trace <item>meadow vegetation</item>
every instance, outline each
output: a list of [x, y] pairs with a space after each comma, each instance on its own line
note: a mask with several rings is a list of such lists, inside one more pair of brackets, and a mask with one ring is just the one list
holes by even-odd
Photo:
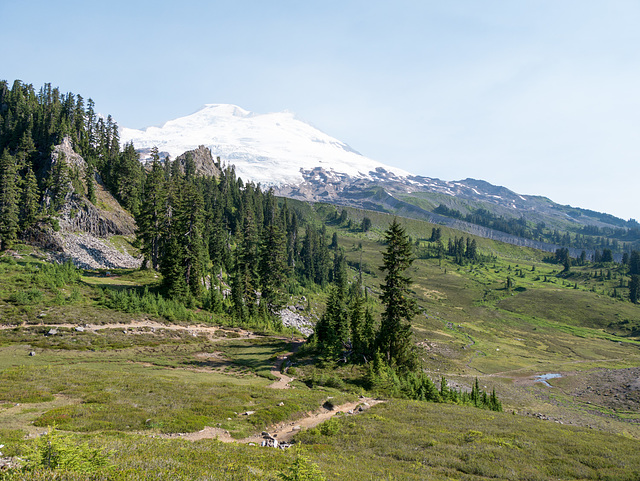
[[[640, 364], [639, 307], [623, 299], [624, 266], [573, 266], [569, 277], [543, 253], [476, 238], [482, 262], [459, 264], [447, 256], [418, 258], [409, 270], [418, 311], [411, 324], [414, 345], [421, 367], [440, 393], [444, 376], [447, 389], [470, 393], [475, 384], [490, 394], [494, 389], [505, 412], [485, 411], [461, 403], [427, 403], [405, 399], [401, 392], [367, 383], [368, 363], [346, 363], [298, 341], [300, 336], [289, 329], [241, 324], [222, 314], [172, 303], [157, 291], [161, 279], [151, 271], [81, 272], [69, 265], [49, 265], [24, 246], [0, 258], [0, 314], [0, 442], [4, 456], [23, 458], [25, 470], [1, 474], [7, 479], [109, 479], [291, 479], [296, 470], [308, 469], [319, 479], [545, 479], [638, 479], [640, 436], [636, 379]], [[307, 447], [303, 454], [209, 439], [186, 441], [175, 435], [214, 427], [238, 440], [302, 418], [329, 401], [334, 407], [362, 395], [379, 395], [387, 401], [356, 415], [345, 413], [295, 436], [298, 444]], [[371, 311], [377, 320], [382, 310], [376, 301], [383, 280], [380, 236], [390, 219], [386, 214], [366, 212], [373, 224], [367, 232], [328, 220], [327, 237], [336, 232], [345, 257], [348, 283], [362, 282]], [[52, 428], [74, 462], [49, 467], [32, 461], [43, 438], [36, 436]], [[304, 314], [321, 316], [328, 296], [327, 289], [296, 289], [289, 302], [305, 297]], [[295, 379], [288, 390], [270, 389], [275, 364], [285, 355], [289, 356], [282, 369]], [[432, 225], [409, 220], [404, 223], [414, 245], [427, 245]], [[546, 385], [535, 381], [537, 374], [560, 373]], [[330, 206], [315, 207], [318, 219], [329, 219]], [[365, 212], [347, 210], [354, 223]], [[444, 237], [460, 235], [442, 228]]]

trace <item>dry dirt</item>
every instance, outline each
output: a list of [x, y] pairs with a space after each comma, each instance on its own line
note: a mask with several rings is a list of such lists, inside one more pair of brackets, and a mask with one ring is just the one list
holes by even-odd
[[[332, 409], [327, 409], [323, 407], [318, 410], [308, 414], [304, 417], [293, 422], [281, 423], [270, 427], [267, 431], [271, 436], [275, 438], [280, 442], [289, 442], [299, 432], [304, 429], [310, 429], [340, 413], [356, 413], [357, 408], [361, 405], [365, 407], [372, 406], [385, 401], [369, 398], [361, 398], [357, 401], [336, 406]], [[173, 438], [179, 437], [182, 439], [193, 441], [204, 439], [217, 439], [223, 442], [252, 443], [259, 445], [264, 438], [261, 434], [256, 434], [243, 439], [236, 439], [232, 438], [228, 431], [220, 428], [210, 427], [206, 427], [199, 432], [180, 434], [163, 435], [160, 437]]]

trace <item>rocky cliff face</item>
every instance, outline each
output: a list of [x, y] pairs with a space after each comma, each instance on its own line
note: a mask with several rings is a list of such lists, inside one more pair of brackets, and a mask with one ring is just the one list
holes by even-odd
[[[63, 142], [54, 148], [51, 157], [51, 166], [63, 159], [71, 171], [76, 171], [78, 182], [69, 182], [69, 188], [61, 207], [52, 215], [53, 221], [42, 221], [24, 233], [23, 239], [52, 253], [54, 257], [61, 261], [70, 259], [78, 266], [84, 268], [135, 268], [140, 266], [142, 260], [133, 252], [129, 252], [125, 247], [128, 242], [115, 242], [115, 236], [131, 237], [135, 234], [136, 224], [132, 216], [121, 207], [115, 198], [106, 190], [97, 175], [95, 179], [96, 203], [91, 203], [85, 196], [86, 187], [83, 181], [87, 165], [84, 159], [74, 151], [70, 139], [66, 137]], [[51, 193], [46, 191], [44, 197], [44, 206], [49, 207], [51, 203]]]
[[188, 157], [191, 157], [195, 165], [196, 172], [206, 176], [219, 177], [221, 173], [214, 160], [211, 153], [211, 150], [203, 145], [201, 145], [196, 149], [188, 151], [176, 158], [176, 161], [179, 162], [181, 169], [184, 173]]

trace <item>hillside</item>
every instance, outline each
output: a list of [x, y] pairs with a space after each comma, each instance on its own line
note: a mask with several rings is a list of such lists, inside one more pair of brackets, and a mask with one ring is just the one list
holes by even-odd
[[[594, 277], [595, 266], [577, 270], [570, 281], [558, 276], [558, 267], [542, 262], [543, 253], [477, 238], [480, 252], [493, 258], [478, 265], [458, 266], [451, 258], [417, 260], [413, 269], [414, 291], [424, 312], [413, 324], [414, 337], [425, 367], [435, 381], [445, 375], [450, 385], [469, 388], [475, 380], [498, 392], [506, 413], [490, 413], [470, 407], [397, 400], [384, 396], [386, 402], [358, 416], [347, 415], [318, 430], [303, 432], [296, 439], [309, 447], [305, 456], [318, 465], [329, 479], [375, 479], [391, 475], [404, 479], [471, 479], [481, 473], [499, 479], [544, 479], [561, 474], [562, 479], [627, 479], [640, 468], [632, 463], [640, 437], [637, 414], [640, 403], [640, 336], [638, 307], [602, 294], [617, 281]], [[108, 278], [91, 271], [55, 290], [28, 280], [36, 265], [26, 250], [4, 257], [0, 263], [7, 288], [2, 296], [2, 318], [26, 323], [17, 330], [13, 321], [2, 332], [2, 375], [5, 379], [0, 424], [5, 453], [18, 453], [21, 433], [31, 433], [55, 421], [59, 428], [114, 451], [111, 458], [123, 479], [146, 474], [151, 458], [164, 479], [181, 475], [200, 480], [213, 465], [234, 463], [234, 469], [219, 472], [219, 479], [272, 478], [293, 461], [293, 453], [203, 439], [195, 444], [171, 433], [197, 432], [207, 426], [218, 427], [237, 439], [290, 422], [293, 429], [306, 411], [318, 409], [329, 397], [335, 406], [363, 394], [357, 371], [328, 359], [315, 363], [313, 351], [300, 350], [289, 370], [294, 390], [265, 390], [277, 355], [291, 350], [290, 337], [224, 327], [195, 311], [176, 325], [140, 306], [129, 313], [106, 309], [98, 287], [109, 290], [156, 285], [158, 279], [137, 271], [113, 272]], [[329, 220], [328, 233], [335, 231], [348, 258], [350, 277], [357, 277], [360, 265], [371, 296], [379, 289], [379, 234], [389, 220], [385, 215], [355, 210], [348, 213], [353, 222], [364, 214], [374, 221], [366, 235]], [[307, 315], [322, 310], [326, 293], [308, 291]], [[408, 220], [407, 231], [417, 238], [435, 226]], [[12, 285], [25, 285], [32, 286], [28, 303], [12, 296]], [[186, 464], [174, 458], [176, 450], [199, 458]], [[318, 219], [331, 218], [331, 205], [316, 209]], [[516, 284], [506, 292], [503, 280], [512, 273]], [[356, 463], [345, 466], [341, 459], [347, 451]], [[536, 376], [551, 374], [547, 385], [536, 381]], [[363, 435], [384, 430], [384, 440]], [[459, 232], [445, 230], [442, 235], [460, 236]]]
[[[563, 247], [551, 253], [436, 223], [374, 210], [281, 198], [244, 179], [203, 146], [165, 162], [153, 147], [144, 169], [132, 143], [120, 147], [116, 123], [93, 117], [80, 98], [16, 84], [12, 90], [0, 89], [0, 108], [13, 121], [2, 123], [0, 178], [0, 390], [0, 478], [17, 479], [288, 479], [306, 473], [313, 479], [634, 479], [640, 472], [636, 452], [640, 444], [640, 252], [633, 250], [618, 262], [610, 248], [593, 260]], [[136, 263], [124, 269], [111, 258], [137, 253]], [[294, 449], [272, 450], [275, 441], [293, 441]], [[379, 199], [391, 196], [378, 186], [369, 191]], [[456, 222], [464, 220], [445, 206]], [[95, 243], [111, 247], [102, 252]]]
[[507, 188], [476, 179], [449, 181], [413, 174], [363, 156], [346, 144], [321, 132], [288, 112], [256, 114], [233, 105], [210, 104], [190, 115], [168, 121], [164, 125], [140, 130], [120, 128], [120, 136], [123, 143], [131, 142], [146, 160], [152, 147], [157, 147], [161, 157], [168, 155], [173, 158], [200, 145], [211, 150], [213, 155], [234, 166], [239, 178], [273, 189], [277, 195], [312, 202], [327, 202], [408, 216], [457, 228], [470, 233], [521, 245], [527, 245], [552, 252], [561, 247], [571, 248], [574, 258], [584, 250], [593, 259], [596, 250], [611, 249], [619, 256], [640, 246], [640, 227], [636, 221], [620, 219], [610, 215], [570, 206], [560, 205], [545, 197], [519, 194]]

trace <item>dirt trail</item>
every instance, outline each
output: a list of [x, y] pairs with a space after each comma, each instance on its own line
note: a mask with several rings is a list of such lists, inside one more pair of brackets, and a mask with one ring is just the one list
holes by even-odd
[[97, 324], [47, 324], [43, 323], [37, 324], [22, 324], [21, 326], [9, 325], [0, 325], [0, 330], [14, 329], [17, 327], [44, 327], [53, 329], [60, 328], [75, 329], [80, 327], [86, 332], [95, 332], [107, 329], [120, 329], [133, 332], [137, 329], [146, 329], [172, 331], [186, 331], [192, 334], [205, 333], [213, 336], [217, 332], [237, 334], [241, 338], [247, 339], [259, 337], [250, 331], [238, 328], [232, 329], [214, 326], [199, 325], [188, 325], [164, 324], [160, 322], [144, 319], [127, 323]]
[[276, 389], [288, 389], [293, 387], [289, 385], [295, 378], [288, 376], [282, 372], [282, 367], [291, 355], [292, 356], [300, 348], [305, 341], [299, 339], [294, 341], [292, 337], [292, 342], [293, 346], [292, 351], [278, 357], [278, 361], [270, 371], [272, 375], [279, 379], [266, 387]]
[[[304, 417], [293, 422], [281, 423], [273, 426], [266, 431], [280, 442], [289, 442], [299, 432], [304, 429], [309, 429], [314, 427], [326, 420], [340, 413], [356, 412], [357, 408], [362, 405], [365, 409], [371, 406], [384, 402], [383, 400], [368, 398], [360, 398], [358, 401], [347, 403], [337, 406], [330, 410], [323, 407], [318, 410], [308, 414]], [[217, 439], [223, 442], [229, 443], [233, 442], [246, 444], [251, 443], [260, 444], [264, 439], [261, 434], [255, 434], [243, 439], [234, 439], [225, 429], [210, 427], [206, 427], [198, 432], [182, 434], [163, 435], [160, 437], [169, 438], [179, 438], [191, 441], [195, 441], [203, 439]]]

